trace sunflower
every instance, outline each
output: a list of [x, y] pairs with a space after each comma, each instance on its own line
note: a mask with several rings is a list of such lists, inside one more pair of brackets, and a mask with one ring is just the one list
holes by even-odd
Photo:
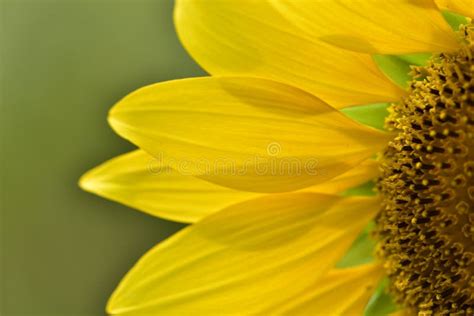
[[[143, 87], [120, 100], [110, 112], [109, 121], [114, 131], [141, 148], [114, 159], [86, 173], [79, 182], [83, 189], [160, 217], [192, 224], [152, 249], [127, 274], [113, 294], [106, 309], [110, 315], [360, 315], [385, 276], [389, 292], [404, 313], [425, 315], [451, 314], [474, 315], [474, 179], [474, 129], [473, 28], [468, 17], [474, 17], [472, 0], [315, 0], [178, 0], [175, 9], [175, 22], [180, 40], [192, 56], [212, 76], [170, 81]], [[464, 24], [454, 30], [443, 17], [442, 10], [456, 11]], [[373, 180], [376, 194], [357, 195], [356, 187], [369, 186]], [[376, 240], [376, 259], [360, 255], [372, 247], [368, 233]], [[380, 118], [385, 116], [385, 130]]]

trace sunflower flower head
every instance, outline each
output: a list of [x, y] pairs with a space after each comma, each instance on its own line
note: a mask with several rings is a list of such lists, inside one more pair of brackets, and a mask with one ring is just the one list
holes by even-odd
[[[80, 185], [84, 189], [159, 217], [192, 224], [149, 251], [126, 275], [108, 302], [107, 312], [116, 315], [364, 315], [379, 315], [385, 284], [397, 305], [384, 310], [419, 315], [474, 315], [474, 74], [474, 30], [469, 18], [458, 16], [463, 25], [454, 32], [440, 11], [449, 10], [474, 18], [473, 0], [177, 0], [175, 14], [177, 32], [186, 49], [211, 76], [170, 81], [146, 86], [121, 99], [110, 112], [109, 123], [115, 131], [140, 148], [91, 170], [81, 178]], [[370, 194], [359, 193], [369, 186]]]
[[377, 218], [377, 236], [380, 240], [379, 253], [392, 280], [391, 290], [399, 301], [415, 311], [439, 314], [461, 312], [470, 315], [474, 313], [474, 217], [470, 209], [474, 200], [474, 80], [472, 76], [474, 51], [472, 26], [464, 26], [460, 31], [464, 38], [462, 48], [457, 52], [435, 55], [426, 67], [415, 67], [408, 95], [402, 102], [392, 105], [390, 115], [387, 120], [387, 127], [398, 134], [384, 152], [381, 161], [383, 173], [378, 182], [378, 188], [383, 197], [383, 207]]

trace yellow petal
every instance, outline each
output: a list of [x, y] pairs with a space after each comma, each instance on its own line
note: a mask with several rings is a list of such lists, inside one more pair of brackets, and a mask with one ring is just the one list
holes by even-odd
[[369, 157], [384, 146], [391, 136], [385, 133], [356, 123], [315, 97], [301, 90], [279, 83], [263, 79], [234, 77], [230, 78], [205, 77], [166, 82], [142, 88], [123, 99], [111, 110], [109, 121], [118, 134], [129, 140], [181, 173], [200, 177], [212, 182], [237, 189], [259, 192], [282, 192], [296, 190], [327, 181], [347, 171]]
[[352, 268], [342, 269], [333, 269], [310, 288], [304, 290], [301, 294], [290, 300], [287, 305], [267, 314], [288, 315], [306, 315], [310, 316], [317, 315], [362, 315], [366, 305], [373, 293], [378, 283], [383, 275], [383, 270], [379, 264], [368, 264]]
[[435, 0], [439, 7], [443, 9], [455, 12], [469, 17], [474, 18], [474, 1], [472, 0]]
[[151, 215], [181, 222], [195, 222], [208, 215], [235, 203], [258, 196], [260, 194], [233, 190], [208, 182], [192, 176], [180, 174], [154, 157], [141, 150], [137, 150], [115, 158], [87, 172], [80, 180], [80, 186], [85, 190], [145, 212]]
[[377, 53], [386, 54], [404, 54], [422, 52], [442, 52], [456, 50], [459, 46], [454, 33], [443, 18], [433, 0], [361, 0], [357, 1], [351, 0], [300, 0], [296, 1], [286, 0], [271, 0], [283, 15], [287, 17], [300, 27], [300, 31], [345, 49], [373, 54]]
[[[115, 158], [87, 172], [80, 180], [80, 185], [84, 190], [140, 210], [154, 216], [187, 223], [195, 222], [230, 205], [261, 196], [263, 194], [235, 190], [214, 184], [192, 176], [181, 174], [154, 157], [141, 150], [137, 150]], [[304, 189], [304, 192], [338, 193], [368, 181], [376, 176], [378, 169], [375, 161], [369, 160], [341, 175], [325, 183]]]
[[[211, 5], [208, 0], [178, 0], [175, 9], [175, 22], [178, 34], [184, 46], [202, 67], [214, 75], [246, 75], [273, 79], [305, 89], [336, 107], [398, 100], [402, 91], [383, 75], [369, 56], [343, 50], [305, 35], [277, 12], [268, 1], [256, 0], [214, 0]], [[319, 10], [311, 13], [314, 18]]]
[[266, 196], [227, 208], [185, 229], [147, 253], [124, 278], [110, 299], [107, 309], [110, 314], [118, 315], [253, 315], [279, 305], [313, 285], [331, 268], [350, 246], [353, 240], [378, 210], [380, 201], [376, 198], [358, 197], [345, 198], [334, 196], [309, 193], [291, 193]]
[[303, 191], [315, 192], [332, 194], [336, 194], [365, 183], [376, 178], [379, 174], [378, 162], [369, 159], [363, 162], [359, 165], [351, 169], [345, 173], [334, 178], [328, 181], [302, 190]]

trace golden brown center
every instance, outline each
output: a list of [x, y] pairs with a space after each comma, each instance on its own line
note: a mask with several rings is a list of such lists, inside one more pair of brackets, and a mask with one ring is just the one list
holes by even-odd
[[398, 136], [388, 145], [380, 160], [383, 173], [376, 185], [384, 200], [382, 209], [376, 220], [376, 235], [379, 241], [377, 250], [391, 281], [390, 290], [398, 302], [414, 313], [422, 315], [441, 315], [445, 314], [474, 315], [474, 81], [473, 77], [474, 41], [473, 30], [471, 26], [461, 28], [464, 39], [463, 47], [458, 52], [434, 56], [427, 66], [415, 68], [408, 95], [402, 102], [392, 105], [391, 113], [385, 125]]

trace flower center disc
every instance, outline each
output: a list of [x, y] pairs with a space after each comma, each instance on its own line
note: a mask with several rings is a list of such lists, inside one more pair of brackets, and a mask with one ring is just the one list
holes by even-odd
[[388, 146], [380, 159], [383, 172], [376, 185], [384, 200], [382, 209], [376, 219], [377, 226], [375, 232], [379, 242], [377, 251], [391, 281], [391, 291], [398, 302], [413, 312], [421, 315], [444, 314], [474, 315], [474, 81], [473, 76], [474, 40], [472, 26], [461, 28], [464, 41], [460, 50], [451, 54], [442, 54], [433, 58], [427, 66], [414, 69], [414, 79], [411, 83], [409, 94], [402, 102], [392, 105], [391, 113], [385, 125], [398, 135]]

